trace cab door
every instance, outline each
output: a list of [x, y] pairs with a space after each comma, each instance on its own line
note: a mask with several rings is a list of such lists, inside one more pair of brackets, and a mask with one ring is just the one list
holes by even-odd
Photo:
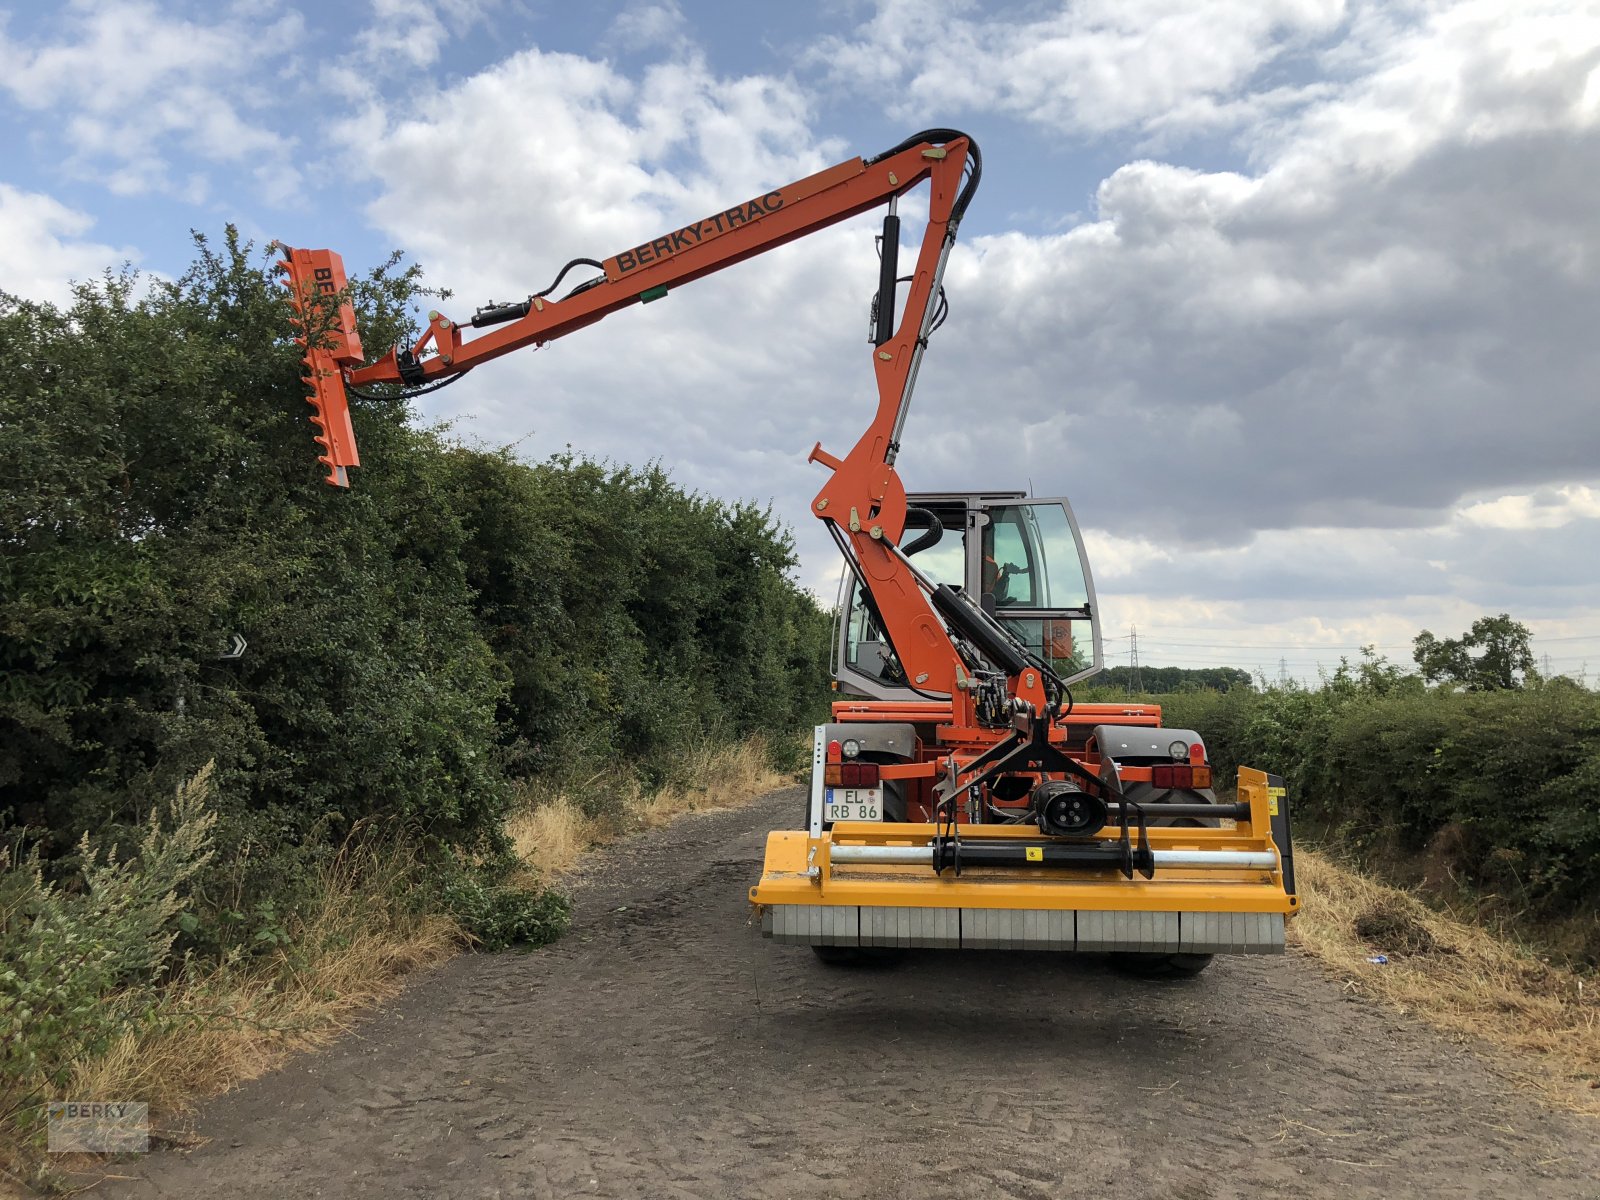
[[1070, 684], [1099, 672], [1103, 663], [1101, 638], [1092, 575], [1075, 518], [1065, 498], [1009, 500], [983, 503], [974, 514], [977, 536], [968, 536], [968, 586], [984, 608]]
[[[938, 517], [945, 533], [936, 545], [914, 556], [919, 569], [936, 581], [961, 587], [1070, 684], [1102, 669], [1102, 649], [1092, 579], [1077, 525], [1066, 500], [991, 494], [911, 498]], [[842, 691], [871, 699], [900, 700], [936, 698], [910, 686], [871, 605], [851, 570], [842, 572], [835, 628], [835, 678]]]

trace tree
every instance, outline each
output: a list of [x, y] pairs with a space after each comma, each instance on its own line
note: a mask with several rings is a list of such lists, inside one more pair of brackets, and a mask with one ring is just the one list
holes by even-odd
[[1477, 619], [1466, 634], [1454, 639], [1440, 639], [1425, 628], [1413, 641], [1413, 656], [1427, 682], [1459, 687], [1469, 691], [1489, 691], [1521, 688], [1526, 682], [1537, 679], [1528, 628], [1505, 613]]

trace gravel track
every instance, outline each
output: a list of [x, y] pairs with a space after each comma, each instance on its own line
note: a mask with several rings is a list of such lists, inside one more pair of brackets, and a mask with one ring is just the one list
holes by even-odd
[[535, 954], [465, 955], [424, 976], [339, 1043], [208, 1104], [194, 1123], [205, 1144], [122, 1165], [93, 1194], [118, 1197], [1017, 1197], [1386, 1197], [1600, 1197], [1600, 1140], [1595, 1123], [1544, 1109], [1471, 1052], [1343, 990], [1307, 958], [1221, 959], [1198, 980], [1158, 985], [1121, 977], [1101, 957], [917, 951], [891, 966], [853, 970], [822, 967], [807, 950], [770, 944], [749, 921], [745, 892], [758, 873], [765, 832], [800, 811], [801, 790], [789, 788], [738, 811], [694, 816], [598, 853], [577, 888], [573, 933]]

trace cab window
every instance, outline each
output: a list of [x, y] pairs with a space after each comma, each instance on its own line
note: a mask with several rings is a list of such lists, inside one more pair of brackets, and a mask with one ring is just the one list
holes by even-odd
[[1064, 510], [1059, 504], [1041, 503], [995, 506], [990, 509], [991, 522], [984, 531], [983, 580], [984, 599], [998, 609], [1013, 608], [1052, 609], [1080, 609], [1087, 606], [1087, 587], [1077, 544]]

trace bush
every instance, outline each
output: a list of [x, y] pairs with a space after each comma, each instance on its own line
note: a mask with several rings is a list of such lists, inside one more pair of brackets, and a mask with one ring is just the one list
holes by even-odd
[[[68, 310], [0, 295], [0, 713], [0, 1134], [27, 1126], [22, 1111], [120, 1032], [142, 1034], [195, 1014], [160, 999], [175, 976], [293, 978], [302, 958], [329, 960], [313, 929], [334, 892], [370, 902], [396, 930], [426, 921], [412, 906], [448, 914], [484, 949], [547, 942], [567, 927], [567, 901], [514, 875], [503, 824], [513, 787], [532, 774], [554, 780], [611, 770], [658, 782], [686, 746], [765, 733], [777, 745], [826, 698], [828, 620], [792, 579], [793, 543], [768, 511], [686, 493], [660, 466], [610, 467], [569, 453], [532, 465], [419, 428], [401, 398], [352, 397], [364, 464], [349, 492], [321, 482], [285, 289], [231, 229], [219, 249], [199, 239], [195, 265], [173, 283], [117, 274], [78, 288]], [[392, 260], [352, 286], [365, 343], [377, 349], [408, 337], [419, 275]], [[387, 863], [377, 877], [349, 876], [351, 862]], [[220, 657], [234, 633], [249, 641], [242, 659]]]
[[1159, 697], [1167, 723], [1198, 728], [1223, 779], [1231, 777], [1241, 762], [1284, 775], [1303, 825], [1351, 848], [1405, 858], [1424, 851], [1447, 855], [1450, 869], [1466, 885], [1511, 896], [1546, 916], [1593, 910], [1600, 898], [1600, 761], [1600, 696], [1565, 679], [1535, 680], [1523, 688], [1470, 691], [1430, 688], [1381, 659], [1368, 656], [1354, 666], [1344, 665], [1315, 690], [1293, 686]]
[[454, 918], [480, 949], [494, 952], [516, 946], [527, 948], [543, 945], [563, 935], [570, 922], [570, 904], [563, 896], [550, 890], [532, 890], [509, 881], [514, 864], [503, 860], [486, 866], [467, 867], [458, 865], [445, 871], [436, 908]]
[[64, 1084], [73, 1064], [104, 1050], [128, 1024], [152, 1017], [157, 987], [174, 963], [170, 955], [192, 881], [212, 857], [216, 816], [208, 807], [211, 770], [208, 765], [159, 812], [152, 810], [140, 831], [133, 858], [83, 836], [76, 850], [81, 889], [66, 889], [45, 879], [36, 848], [18, 864], [0, 853], [0, 1035], [0, 1127], [41, 1101], [42, 1090]]

